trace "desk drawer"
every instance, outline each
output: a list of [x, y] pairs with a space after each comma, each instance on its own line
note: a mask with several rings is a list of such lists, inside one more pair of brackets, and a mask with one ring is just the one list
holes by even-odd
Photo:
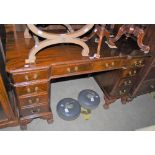
[[35, 80], [35, 81], [38, 80], [48, 79], [48, 70], [38, 70], [36, 71], [24, 72], [16, 74], [13, 74], [13, 78], [12, 76], [14, 83], [16, 83], [27, 82]]
[[140, 70], [140, 68], [131, 68], [123, 70], [123, 74], [122, 77], [132, 77], [137, 76]]
[[79, 64], [67, 65], [63, 65], [53, 66], [52, 69], [52, 76], [58, 76], [67, 75], [74, 74], [82, 72], [86, 72], [91, 70], [90, 64], [88, 63], [86, 64]]
[[48, 84], [49, 83], [38, 83], [40, 84], [36, 84], [24, 86], [18, 86], [16, 87], [16, 91], [19, 96], [32, 94], [36, 94], [36, 95], [42, 92], [47, 92], [49, 87]]
[[139, 67], [140, 68], [144, 66], [145, 64], [145, 59], [143, 58], [138, 58], [136, 59], [131, 59], [131, 61], [129, 61], [129, 62], [132, 68], [133, 67]]
[[124, 87], [133, 85], [134, 83], [135, 78], [133, 77], [129, 77], [131, 78], [123, 78], [119, 83], [119, 87]]
[[105, 60], [103, 61], [98, 61], [92, 62], [92, 69], [96, 71], [108, 70], [112, 69], [116, 69], [121, 67], [122, 61], [120, 60]]
[[40, 105], [32, 108], [28, 108], [22, 109], [20, 111], [20, 117], [27, 117], [25, 116], [32, 117], [34, 114], [34, 117], [38, 117], [35, 115], [38, 115], [42, 113], [49, 112], [50, 112], [49, 106], [47, 105]]
[[127, 87], [120, 87], [122, 88], [119, 87], [113, 92], [110, 93], [111, 96], [118, 96], [116, 97], [127, 95], [129, 92], [131, 88], [131, 85]]
[[25, 97], [19, 98], [19, 103], [21, 108], [23, 108], [27, 106], [37, 105], [41, 103], [45, 103], [48, 104], [49, 100], [48, 94], [47, 93], [45, 94], [34, 95], [29, 97]]
[[138, 93], [137, 91], [137, 96], [140, 95], [145, 94], [150, 92], [155, 91], [155, 80], [151, 80], [149, 81], [145, 81], [140, 87]]

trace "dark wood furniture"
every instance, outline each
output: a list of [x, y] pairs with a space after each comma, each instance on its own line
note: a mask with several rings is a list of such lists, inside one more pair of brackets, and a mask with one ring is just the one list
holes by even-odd
[[[125, 67], [120, 70], [116, 70], [107, 72], [100, 73], [94, 76], [97, 82], [103, 91], [104, 93], [104, 97], [105, 101], [104, 108], [107, 109], [108, 109], [110, 104], [114, 102], [118, 99], [120, 98], [122, 102], [122, 104], [126, 104], [129, 98], [129, 94], [131, 90], [135, 83], [135, 81], [137, 78], [141, 70], [145, 65], [149, 56], [145, 56], [143, 55], [139, 56], [133, 55], [135, 56], [131, 56], [132, 53], [131, 53], [127, 60], [129, 59], [131, 64]], [[132, 52], [132, 50], [130, 51]], [[124, 52], [123, 50], [122, 52]]]
[[[135, 42], [131, 40], [127, 41], [124, 39], [119, 40], [117, 49], [110, 49], [105, 43], [101, 47], [100, 58], [94, 58], [98, 44], [94, 42], [95, 37], [87, 42], [90, 49], [89, 56], [82, 57], [81, 52], [81, 47], [76, 45], [70, 44], [66, 44], [54, 45], [44, 49], [43, 52], [41, 51], [36, 55], [36, 59], [35, 63], [26, 64], [25, 61], [28, 57], [30, 49], [34, 46], [34, 42], [33, 38], [25, 39], [24, 40], [23, 33], [17, 33], [15, 38], [12, 32], [6, 35], [8, 39], [7, 46], [7, 61], [6, 68], [10, 78], [12, 87], [14, 91], [19, 112], [20, 125], [22, 129], [26, 128], [27, 124], [36, 118], [46, 119], [50, 124], [53, 120], [52, 112], [50, 108], [50, 83], [55, 79], [59, 78], [91, 73], [104, 72], [112, 71], [113, 72], [118, 71], [117, 75], [121, 82], [125, 85], [131, 82], [127, 81], [128, 77], [134, 77], [139, 71], [143, 66], [145, 62], [145, 56], [147, 60], [147, 54], [146, 56], [140, 51]], [[118, 90], [118, 94], [114, 93], [114, 88], [112, 92], [116, 96], [125, 96], [129, 91], [124, 91], [124, 87]], [[121, 100], [126, 100], [125, 97]], [[120, 84], [118, 81], [118, 85]]]
[[[145, 31], [144, 43], [150, 46], [150, 51], [149, 55], [142, 55], [141, 60], [138, 60], [134, 65], [124, 69], [122, 71], [118, 70], [113, 71], [105, 73], [101, 73], [95, 76], [95, 78], [104, 93], [105, 102], [104, 107], [105, 109], [109, 108], [109, 105], [118, 99], [121, 98], [122, 103], [124, 104], [130, 101], [135, 97], [155, 90], [155, 69], [154, 65], [155, 57], [155, 47], [154, 43], [155, 37], [155, 25], [147, 25], [147, 27]], [[132, 55], [134, 54], [134, 49], [130, 54], [129, 58], [133, 59]], [[119, 45], [120, 44], [116, 45], [119, 46]], [[138, 50], [138, 45], [137, 48]], [[126, 49], [128, 48], [127, 46]]]
[[151, 56], [146, 63], [146, 64], [141, 71], [135, 82], [134, 86], [131, 91], [130, 94], [130, 98], [132, 99], [136, 97], [137, 96], [155, 91], [155, 43], [154, 45], [155, 37], [155, 25], [148, 25], [148, 26], [145, 33], [146, 33], [145, 39], [144, 37], [146, 43], [150, 46]]
[[110, 38], [108, 41], [108, 42], [111, 47], [114, 46], [114, 47], [116, 46], [115, 43], [117, 41], [124, 35], [126, 35], [128, 38], [130, 35], [134, 35], [132, 36], [136, 37], [136, 39], [137, 43], [140, 48], [144, 53], [148, 53], [150, 49], [150, 47], [146, 45], [143, 44], [144, 34], [145, 34], [143, 29], [143, 25], [129, 24], [123, 24], [119, 29], [117, 34], [114, 38]]

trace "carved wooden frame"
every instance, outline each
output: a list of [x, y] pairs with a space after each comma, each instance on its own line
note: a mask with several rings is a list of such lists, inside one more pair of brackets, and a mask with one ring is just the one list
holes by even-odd
[[[64, 24], [70, 31], [69, 33], [65, 34], [58, 34], [50, 33], [43, 31], [38, 28], [33, 24], [28, 24], [27, 27], [36, 35], [34, 36], [35, 42], [35, 46], [30, 50], [29, 54], [28, 59], [25, 60], [25, 63], [35, 63], [36, 59], [36, 54], [44, 48], [51, 45], [62, 43], [72, 43], [77, 44], [83, 47], [82, 54], [82, 56], [88, 56], [89, 54], [89, 49], [87, 45], [82, 39], [78, 38], [79, 37], [83, 35], [93, 28], [94, 24], [87, 24], [80, 29], [76, 31], [75, 32], [69, 24]], [[44, 38], [45, 38], [45, 40], [40, 42], [37, 36]]]

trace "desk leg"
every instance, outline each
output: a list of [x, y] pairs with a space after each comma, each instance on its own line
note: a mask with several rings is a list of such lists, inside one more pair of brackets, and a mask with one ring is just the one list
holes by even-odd
[[109, 105], [116, 101], [118, 99], [114, 98], [109, 98], [105, 96], [104, 97], [105, 102], [103, 106], [105, 110], [106, 109], [109, 109]]

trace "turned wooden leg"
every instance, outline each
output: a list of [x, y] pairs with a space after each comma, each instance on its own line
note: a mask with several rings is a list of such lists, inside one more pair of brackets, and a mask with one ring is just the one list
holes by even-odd
[[105, 104], [103, 105], [104, 109], [109, 109], [109, 105], [116, 101], [118, 99], [110, 99], [105, 96], [104, 95]]
[[127, 102], [126, 98], [124, 97], [123, 98], [122, 96], [121, 101], [124, 106]]
[[47, 119], [47, 123], [50, 124], [54, 123], [53, 122], [53, 118], [49, 118], [51, 119]]
[[128, 96], [125, 96], [121, 97], [121, 100], [122, 104], [126, 104], [128, 102], [133, 101], [131, 100], [133, 99]]
[[118, 32], [117, 35], [113, 38], [109, 38], [108, 42], [107, 42], [109, 47], [112, 48], [116, 48], [116, 46], [115, 42], [119, 40], [122, 36], [122, 35], [126, 33], [126, 26], [124, 25], [120, 27]]
[[143, 53], [148, 53], [150, 49], [150, 47], [146, 45], [143, 44], [144, 33], [145, 32], [141, 29], [138, 34], [137, 39], [137, 43], [141, 50], [145, 52]]
[[109, 109], [109, 104], [104, 103], [106, 104], [103, 105], [104, 109]]
[[100, 52], [103, 39], [104, 35], [104, 31], [102, 29], [99, 36], [99, 40], [97, 50], [96, 57], [99, 58], [100, 58]]
[[27, 130], [27, 125], [26, 124], [24, 125], [25, 124], [22, 125], [21, 123], [20, 128], [22, 130]]

